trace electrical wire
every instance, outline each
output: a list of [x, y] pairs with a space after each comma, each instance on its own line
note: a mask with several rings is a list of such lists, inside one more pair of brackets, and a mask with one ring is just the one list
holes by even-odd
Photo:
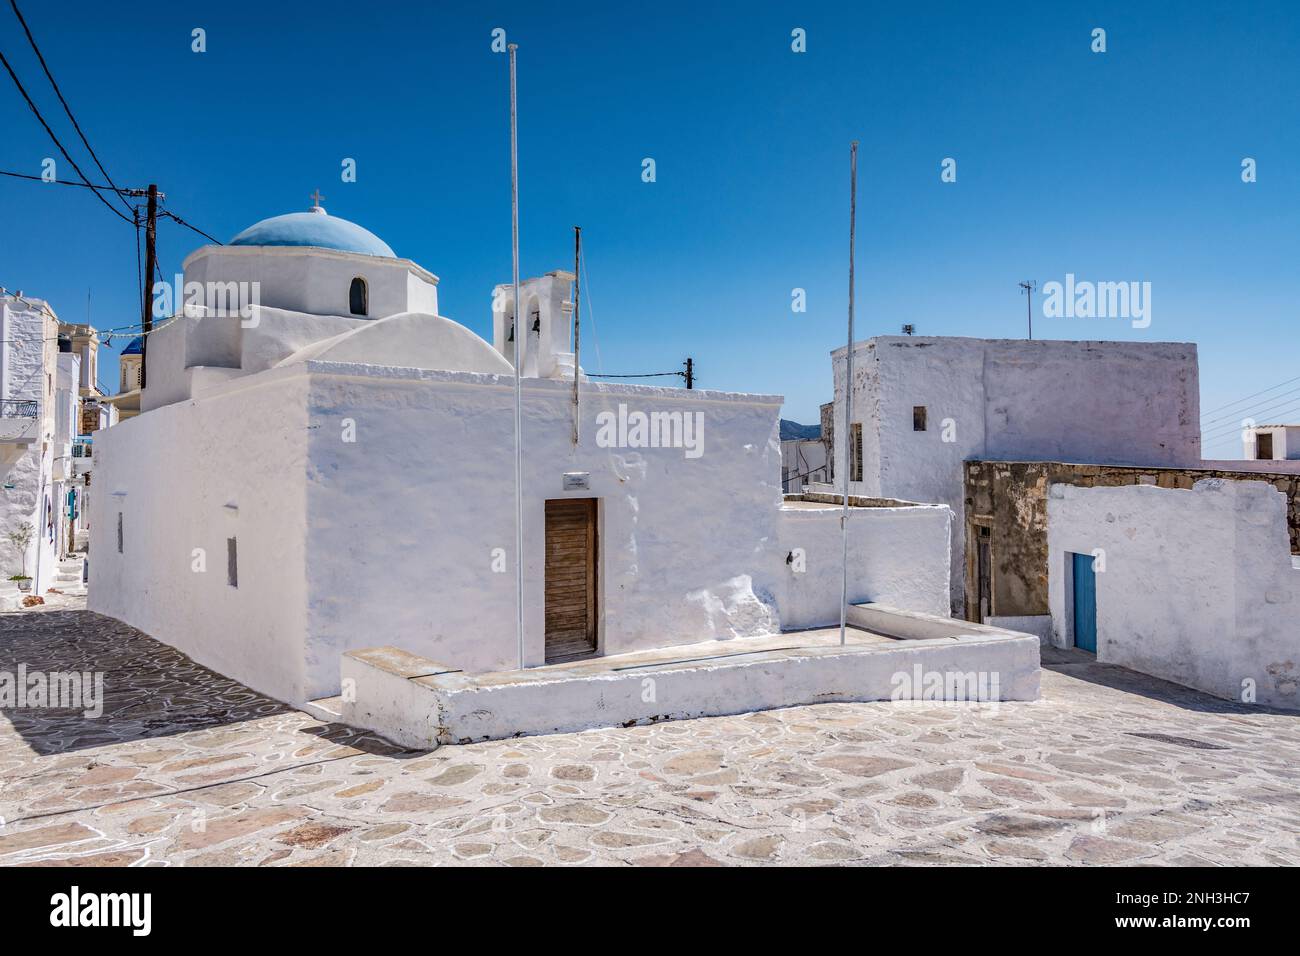
[[1202, 421], [1207, 423], [1206, 417], [1258, 396], [1295, 382], [1300, 382], [1300, 376], [1269, 387], [1245, 397], [1218, 407], [1202, 414]]
[[[114, 191], [113, 187], [74, 181], [53, 179], [47, 179], [41, 176], [5, 170], [0, 170], [0, 176], [4, 176], [37, 182], [97, 190]], [[169, 218], [206, 239], [218, 245], [225, 245], [220, 240], [195, 226], [170, 210], [160, 207], [159, 215]], [[128, 189], [116, 189], [120, 195], [132, 195], [141, 191]], [[128, 204], [127, 208], [138, 215], [139, 207], [133, 207]]]
[[647, 373], [631, 374], [595, 373], [583, 373], [592, 378], [642, 378], [655, 377], [676, 376], [685, 377], [685, 372], [672, 371], [674, 372]]
[[[5, 176], [40, 182], [44, 183], [108, 191], [113, 191], [111, 187], [83, 182], [45, 178], [45, 177], [11, 171], [0, 170], [0, 176]], [[119, 193], [127, 192], [119, 189]]]
[[224, 243], [200, 229], [187, 222], [169, 210], [160, 210], [163, 215], [170, 218], [180, 225], [185, 227], [205, 238], [218, 245], [224, 245]]
[[42, 68], [74, 128], [101, 173], [108, 182], [112, 190], [129, 212], [131, 207], [122, 197], [121, 190], [117, 187], [99, 159], [71, 110], [56, 81], [15, 0], [10, 0], [11, 6], [26, 35], [28, 40], [40, 63]]
[[71, 165], [87, 186], [91, 188], [95, 196], [114, 214], [127, 223], [133, 222], [108, 201], [97, 188], [93, 186], [78, 165], [69, 154], [44, 118], [39, 109], [28, 94], [3, 52], [0, 50], [0, 65], [3, 65], [28, 106], [64, 157]]
[[1226, 425], [1219, 425], [1212, 428], [1202, 428], [1202, 433], [1211, 438], [1226, 435], [1245, 427], [1244, 422], [1248, 420], [1257, 421], [1266, 413], [1270, 415], [1277, 415], [1279, 409], [1283, 406], [1289, 406], [1284, 413], [1288, 413], [1298, 400], [1294, 397], [1285, 397], [1274, 400], [1269, 404], [1254, 407], [1243, 412], [1241, 422], [1233, 422]]

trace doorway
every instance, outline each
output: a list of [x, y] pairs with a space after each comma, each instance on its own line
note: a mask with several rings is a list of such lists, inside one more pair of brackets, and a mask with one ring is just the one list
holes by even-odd
[[545, 503], [545, 660], [549, 665], [596, 655], [598, 643], [598, 562], [597, 499], [549, 499]]
[[1096, 654], [1096, 611], [1096, 577], [1094, 569], [1094, 557], [1090, 554], [1071, 553], [1072, 558], [1074, 643], [1077, 648]]

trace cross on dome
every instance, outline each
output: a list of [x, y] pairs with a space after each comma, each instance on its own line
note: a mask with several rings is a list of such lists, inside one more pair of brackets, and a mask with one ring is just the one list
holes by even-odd
[[310, 212], [325, 213], [325, 209], [320, 205], [320, 201], [324, 199], [325, 197], [319, 193], [318, 187], [309, 197], [313, 202]]

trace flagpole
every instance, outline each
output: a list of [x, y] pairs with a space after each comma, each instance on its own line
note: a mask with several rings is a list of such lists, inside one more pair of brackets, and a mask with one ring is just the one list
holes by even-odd
[[523, 562], [522, 419], [521, 384], [521, 345], [524, 335], [520, 319], [520, 290], [517, 141], [516, 58], [517, 45], [512, 43], [508, 44], [510, 77], [510, 124], [511, 160], [512, 223], [514, 366], [514, 424], [515, 440], [516, 622], [519, 669], [525, 668], [523, 593]]
[[849, 271], [848, 322], [846, 360], [844, 433], [843, 478], [842, 543], [843, 547], [840, 631], [840, 646], [846, 645], [846, 625], [848, 598], [848, 524], [849, 514], [850, 448], [853, 443], [851, 421], [853, 386], [854, 302], [854, 276], [856, 205], [856, 164], [858, 141], [851, 141], [851, 152]]

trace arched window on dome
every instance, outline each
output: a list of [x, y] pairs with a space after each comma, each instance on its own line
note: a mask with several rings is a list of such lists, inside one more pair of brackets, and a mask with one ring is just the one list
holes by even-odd
[[360, 316], [368, 316], [368, 290], [366, 280], [360, 277], [355, 277], [351, 283], [349, 297], [350, 314]]

